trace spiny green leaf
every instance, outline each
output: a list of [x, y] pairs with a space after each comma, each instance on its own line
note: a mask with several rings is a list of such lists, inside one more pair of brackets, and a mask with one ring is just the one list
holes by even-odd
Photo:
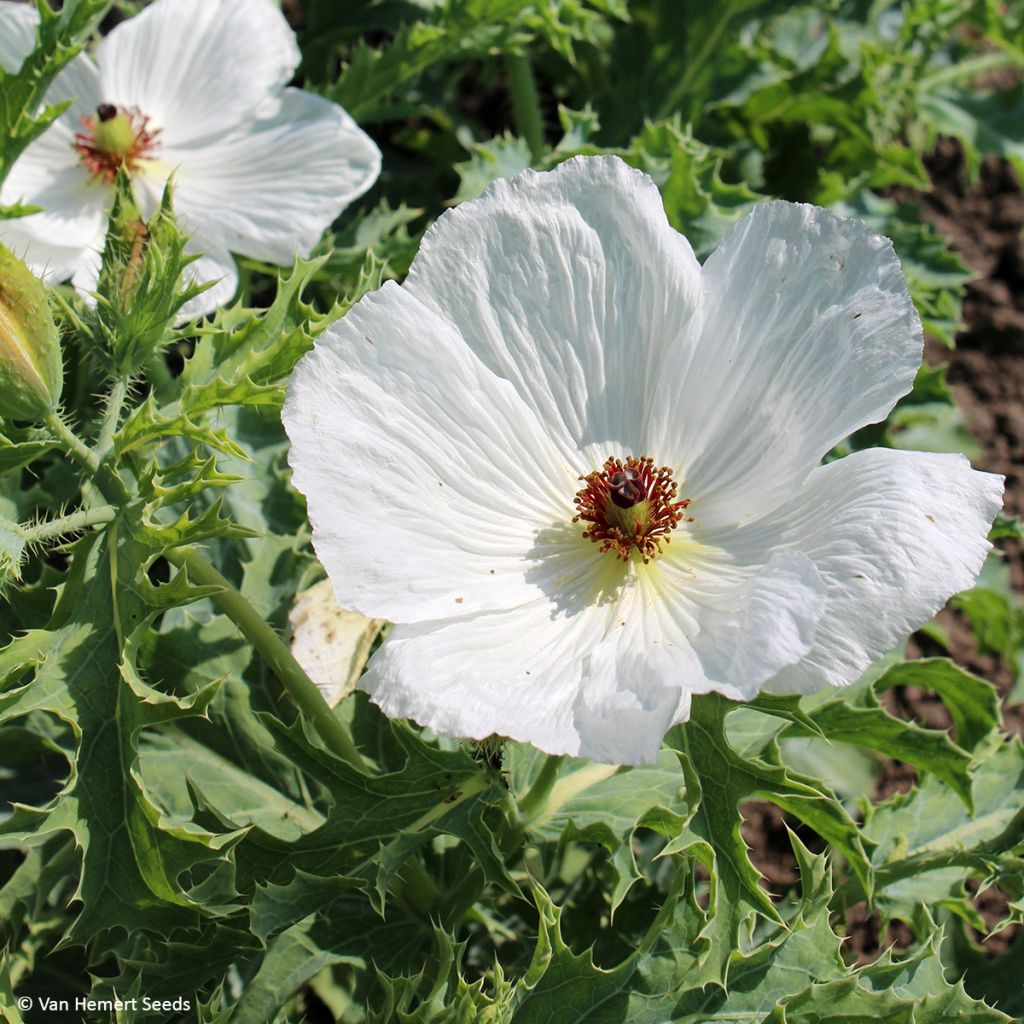
[[361, 42], [355, 47], [339, 80], [328, 92], [329, 97], [343, 106], [359, 121], [373, 120], [390, 115], [396, 91], [438, 63], [457, 61], [468, 62], [502, 49], [506, 50], [529, 43], [532, 37], [519, 16], [525, 5], [504, 0], [488, 5], [476, 0], [448, 0], [429, 22], [425, 20], [402, 26], [388, 44], [378, 48]]
[[258, 535], [253, 531], [244, 527], [222, 514], [225, 504], [223, 497], [219, 497], [192, 516], [188, 509], [172, 522], [161, 522], [149, 515], [154, 510], [148, 505], [143, 511], [140, 535], [153, 545], [162, 549], [200, 543], [214, 538], [229, 537], [252, 537]]
[[140, 492], [153, 496], [148, 504], [151, 509], [169, 506], [196, 498], [211, 490], [219, 490], [240, 483], [244, 478], [239, 475], [221, 472], [215, 455], [205, 456], [197, 449], [191, 449], [185, 457], [167, 466], [162, 466], [155, 460], [143, 470], [140, 480]]
[[8, 427], [0, 436], [0, 474], [22, 469], [57, 446], [53, 440], [33, 438], [28, 432], [15, 431]]
[[[630, 889], [641, 877], [636, 861], [632, 839], [637, 829], [649, 828], [668, 838], [677, 838], [685, 827], [687, 807], [680, 802], [684, 781], [678, 758], [670, 751], [662, 750], [655, 766], [634, 768], [621, 768], [572, 759], [565, 763], [547, 801], [528, 825], [527, 834], [532, 840], [556, 843], [581, 842], [598, 844], [609, 853], [612, 883], [609, 900], [613, 912], [619, 907]], [[526, 793], [545, 756], [529, 748], [517, 747], [506, 754], [512, 788], [517, 792]]]
[[472, 157], [467, 161], [454, 166], [461, 182], [453, 201], [458, 203], [477, 198], [489, 184], [500, 178], [512, 176], [532, 166], [531, 151], [525, 141], [509, 133], [484, 143], [472, 143]]
[[302, 300], [302, 291], [326, 261], [326, 256], [308, 261], [297, 261], [290, 274], [281, 277], [274, 301], [267, 310], [247, 309], [237, 306], [219, 312], [213, 322], [200, 328], [194, 353], [187, 363], [180, 379], [181, 393], [177, 401], [160, 411], [163, 417], [196, 416], [224, 405], [280, 403], [281, 393], [270, 386], [283, 383], [297, 361], [312, 345], [314, 337], [327, 326], [333, 316], [319, 314]]
[[[966, 750], [976, 734], [972, 726], [966, 729], [963, 749], [954, 744], [944, 732], [926, 729], [890, 716], [876, 701], [870, 688], [860, 692], [856, 703], [839, 698], [817, 706], [810, 714], [821, 736], [831, 742], [866, 747], [933, 773], [954, 791], [970, 807], [970, 757]], [[933, 673], [934, 687], [948, 689], [944, 666], [948, 665], [955, 675], [968, 676], [947, 662], [937, 659], [940, 664]], [[897, 685], [908, 677], [895, 670], [890, 670], [878, 685], [882, 689]], [[784, 731], [785, 736], [812, 735], [799, 724], [792, 724]], [[910, 677], [923, 681], [930, 676], [927, 668], [910, 672]], [[979, 711], [984, 707], [975, 690]], [[967, 676], [968, 682], [975, 681], [985, 687], [982, 681]], [[954, 692], [950, 698], [951, 702], [958, 700], [959, 695]], [[964, 702], [972, 699], [965, 694]]]
[[750, 861], [741, 833], [740, 802], [758, 797], [769, 799], [813, 828], [844, 854], [864, 886], [870, 887], [870, 868], [860, 832], [837, 800], [820, 782], [757, 758], [742, 757], [729, 745], [724, 728], [725, 717], [734, 705], [714, 693], [694, 698], [690, 721], [672, 730], [665, 741], [678, 755], [686, 780], [685, 797], [692, 810], [688, 828], [700, 841], [683, 838], [670, 844], [668, 850], [692, 848], [698, 857], [707, 858], [715, 880], [712, 888], [716, 926], [725, 929], [712, 943], [719, 958], [719, 968], [724, 972], [728, 950], [737, 947], [742, 922], [752, 910], [772, 921], [778, 921], [778, 912], [759, 883], [759, 875]]
[[[372, 275], [373, 266], [386, 267], [388, 274], [403, 277], [416, 252], [419, 233], [410, 234], [409, 225], [421, 217], [423, 211], [401, 204], [394, 208], [384, 199], [374, 209], [357, 213], [344, 229], [327, 235], [323, 244], [328, 250], [328, 258], [316, 276], [326, 279], [341, 277], [347, 285], [340, 289], [344, 298], [341, 304], [346, 307], [367, 291], [379, 287], [380, 281], [371, 286], [359, 284], [360, 276]], [[349, 282], [354, 282], [355, 287], [349, 287]]]
[[840, 955], [840, 939], [829, 926], [831, 881], [824, 858], [811, 855], [795, 837], [791, 837], [800, 869], [802, 894], [799, 912], [769, 938], [730, 955], [726, 977], [719, 981], [708, 970], [714, 959], [698, 935], [702, 916], [681, 864], [672, 893], [635, 953], [612, 969], [596, 967], [588, 953], [576, 954], [562, 940], [559, 910], [539, 887], [535, 893], [540, 913], [540, 931], [530, 967], [502, 1001], [507, 1016], [494, 1017], [520, 1024], [536, 1022], [568, 1024], [701, 1024], [719, 1020], [753, 1024], [765, 1021], [813, 1024], [839, 1020], [865, 1022], [882, 1018], [909, 1023], [966, 1020], [997, 1024], [1007, 1019], [967, 996], [960, 985], [946, 982], [934, 946], [897, 965], [887, 958], [863, 972], [846, 967]]
[[[1001, 721], [998, 693], [992, 684], [963, 670], [946, 658], [929, 658], [898, 663], [887, 670], [874, 685], [877, 690], [882, 691], [898, 686], [915, 685], [939, 694], [953, 719], [958, 745], [971, 752], [998, 727]], [[908, 761], [893, 749], [886, 749], [891, 756]], [[920, 767], [935, 771], [926, 764], [919, 763]], [[940, 778], [944, 778], [940, 772], [934, 772]]]
[[292, 880], [284, 885], [272, 882], [258, 885], [250, 907], [250, 927], [253, 934], [264, 943], [270, 937], [304, 919], [342, 895], [353, 892], [361, 886], [361, 880], [338, 875], [317, 876], [298, 870]]
[[425, 965], [412, 976], [389, 976], [381, 971], [379, 983], [384, 995], [380, 1005], [368, 1007], [368, 1021], [372, 1024], [387, 1024], [399, 1020], [406, 1024], [506, 1024], [510, 1013], [511, 984], [505, 981], [500, 965], [496, 963], [489, 985], [483, 978], [470, 985], [461, 975], [464, 945], [455, 943], [447, 933], [439, 929], [435, 932], [437, 949], [436, 965], [431, 978], [431, 965]]
[[878, 906], [884, 914], [912, 922], [918, 906], [930, 907], [939, 904], [969, 915], [963, 884], [968, 877], [995, 873], [1005, 858], [1019, 856], [1024, 849], [1024, 814], [1017, 795], [1024, 785], [1024, 748], [1019, 740], [993, 733], [977, 751], [972, 784], [973, 814], [949, 800], [947, 788], [932, 775], [909, 793], [894, 797], [869, 812], [864, 825], [865, 839], [877, 845], [873, 853]]
[[[65, 789], [50, 805], [40, 809], [20, 808], [0, 829], [0, 833], [35, 843], [59, 831], [71, 832], [82, 855], [82, 868], [77, 893], [83, 907], [67, 937], [81, 942], [111, 927], [161, 930], [194, 921], [200, 910], [181, 891], [174, 880], [180, 871], [210, 855], [205, 847], [178, 831], [173, 834], [155, 827], [159, 814], [141, 791], [134, 776], [137, 736], [144, 729], [201, 712], [208, 695], [178, 700], [151, 689], [123, 658], [125, 638], [146, 620], [146, 607], [134, 585], [142, 553], [130, 543], [110, 531], [76, 541], [71, 576], [62, 591], [49, 628], [16, 640], [0, 654], [0, 672], [16, 684], [28, 673], [30, 681], [0, 694], [0, 724], [20, 719], [34, 710], [54, 715], [70, 725], [79, 745]], [[126, 675], [110, 672], [120, 663]]]
[[1020, 111], [1024, 102], [1024, 86], [1018, 84], [1009, 89], [981, 92], [976, 90], [951, 87], [934, 91], [923, 97], [921, 103], [923, 116], [933, 138], [940, 135], [954, 136], [963, 144], [970, 168], [976, 174], [984, 153], [997, 153], [1012, 163], [1020, 174], [1024, 174], [1024, 127], [1021, 123]]
[[116, 433], [114, 439], [114, 450], [118, 457], [150, 445], [159, 444], [168, 438], [183, 437], [223, 453], [244, 459], [244, 451], [221, 429], [210, 426], [201, 414], [194, 420], [188, 411], [183, 411], [177, 406], [162, 407], [151, 393], [144, 402], [136, 407]]
[[1011, 584], [1008, 566], [993, 553], [986, 562], [975, 586], [954, 597], [952, 604], [966, 614], [980, 651], [1000, 654], [1011, 668], [1016, 668], [1024, 650], [1024, 613], [1018, 596]]

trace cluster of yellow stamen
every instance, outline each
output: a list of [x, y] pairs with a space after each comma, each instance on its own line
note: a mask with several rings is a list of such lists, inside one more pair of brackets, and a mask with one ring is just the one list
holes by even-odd
[[677, 487], [669, 467], [655, 467], [652, 458], [628, 456], [624, 461], [609, 455], [602, 468], [580, 478], [585, 483], [573, 499], [577, 511], [572, 521], [589, 523], [583, 533], [584, 537], [600, 545], [600, 552], [613, 551], [617, 557], [628, 563], [635, 551], [645, 564], [660, 553], [662, 543], [670, 543], [670, 534], [680, 522], [693, 520], [684, 513], [690, 503], [688, 499], [676, 499]]

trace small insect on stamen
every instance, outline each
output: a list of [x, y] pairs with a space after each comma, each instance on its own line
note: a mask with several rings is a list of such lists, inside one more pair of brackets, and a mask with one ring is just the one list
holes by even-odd
[[629, 468], [613, 473], [609, 480], [610, 495], [611, 499], [619, 508], [628, 509], [647, 498], [647, 494], [644, 488], [640, 473], [636, 469]]
[[586, 484], [575, 495], [576, 514], [572, 522], [582, 521], [590, 524], [583, 532], [584, 537], [598, 544], [601, 552], [614, 551], [616, 557], [628, 562], [635, 551], [645, 564], [659, 554], [661, 544], [670, 542], [670, 534], [682, 520], [693, 521], [683, 514], [690, 503], [688, 499], [676, 500], [677, 486], [668, 467], [655, 467], [651, 457], [628, 457], [623, 461], [609, 455], [601, 469], [580, 478]]

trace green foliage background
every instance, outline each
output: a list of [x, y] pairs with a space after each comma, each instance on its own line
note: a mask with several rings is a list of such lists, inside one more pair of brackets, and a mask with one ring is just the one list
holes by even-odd
[[[302, 81], [345, 106], [382, 145], [385, 171], [373, 191], [345, 214], [314, 257], [285, 272], [244, 260], [241, 299], [202, 325], [173, 326], [188, 289], [176, 284], [186, 260], [168, 196], [139, 252], [131, 192], [120, 182], [95, 309], [64, 287], [53, 292], [64, 334], [66, 428], [4, 423], [0, 440], [0, 567], [4, 574], [0, 698], [0, 1022], [40, 1021], [39, 997], [187, 997], [192, 1008], [161, 1019], [196, 1022], [620, 1022], [1004, 1021], [1024, 1013], [1024, 936], [993, 962], [969, 931], [984, 928], [968, 889], [996, 885], [1009, 896], [1007, 923], [1024, 923], [1024, 748], [1002, 729], [995, 689], [942, 658], [905, 662], [894, 652], [851, 689], [737, 706], [712, 695], [695, 701], [692, 721], [670, 733], [657, 766], [635, 770], [550, 758], [509, 743], [501, 760], [385, 719], [361, 696], [315, 709], [279, 643], [295, 593], [319, 578], [300, 497], [289, 487], [279, 410], [290, 370], [325, 326], [386, 277], [402, 277], [429, 222], [497, 177], [583, 153], [615, 152], [656, 179], [670, 220], [702, 255], [763, 195], [813, 202], [866, 219], [895, 242], [926, 329], [952, 346], [967, 271], [917, 212], [878, 194], [886, 185], [928, 186], [921, 156], [941, 134], [957, 137], [976, 171], [982, 152], [999, 152], [1024, 170], [1023, 87], [990, 92], [975, 87], [980, 73], [1024, 66], [1024, 13], [994, 0], [824, 0], [814, 3], [666, 0], [305, 0]], [[0, 77], [0, 169], [5, 170], [57, 112], [39, 107], [46, 85], [109, 12], [104, 0], [66, 0], [60, 14], [45, 13], [38, 48], [19, 73]], [[869, 444], [970, 450], [942, 370], [926, 370], [886, 423], [848, 440], [835, 455]], [[786, 812], [801, 883], [773, 897], [762, 883], [740, 835], [740, 802], [767, 799]], [[977, 588], [958, 599], [982, 644], [1020, 666], [1024, 622], [996, 558]], [[911, 948], [856, 970], [843, 954], [845, 912], [861, 902], [910, 928]], [[953, 735], [893, 719], [878, 701], [882, 691], [909, 683], [937, 693], [955, 722]], [[873, 771], [882, 756], [913, 764], [920, 780], [911, 792], [871, 804]], [[124, 1011], [83, 1016], [122, 1024], [148, 1015]], [[1021, 536], [1018, 523], [1001, 519], [998, 535]], [[15, 997], [33, 996], [38, 1009], [21, 1014]]]

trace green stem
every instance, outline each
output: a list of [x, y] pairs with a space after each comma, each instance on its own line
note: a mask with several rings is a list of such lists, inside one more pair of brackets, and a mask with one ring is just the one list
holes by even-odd
[[109, 504], [119, 506], [127, 504], [131, 498], [124, 484], [111, 468], [70, 429], [58, 412], [54, 411], [49, 414], [44, 421], [55, 439], [59, 441], [66, 454], [81, 467], [94, 483]]
[[61, 442], [62, 446], [69, 457], [85, 470], [90, 477], [95, 476], [98, 470], [99, 462], [98, 456], [79, 438], [74, 434], [61, 417], [58, 412], [54, 411], [48, 415], [44, 421], [55, 438]]
[[1020, 66], [1021, 62], [1020, 57], [1012, 51], [1001, 51], [982, 55], [968, 60], [955, 63], [935, 71], [921, 78], [917, 84], [917, 92], [922, 95], [938, 86], [958, 81], [969, 80], [983, 73], [1008, 67]]
[[544, 153], [544, 124], [539, 97], [529, 58], [524, 55], [507, 55], [506, 62], [509, 78], [509, 87], [513, 116], [517, 130], [526, 142], [530, 150], [533, 162], [537, 162]]
[[738, 0], [730, 0], [722, 6], [720, 15], [711, 32], [707, 34], [699, 52], [687, 63], [685, 71], [674, 88], [663, 103], [656, 119], [663, 119], [677, 111], [696, 77], [713, 52], [733, 15]]
[[464, 917], [477, 903], [486, 886], [486, 879], [483, 871], [478, 864], [473, 863], [468, 869], [460, 882], [445, 895], [443, 906], [439, 908], [442, 915], [442, 923], [448, 929], [455, 930]]
[[111, 522], [117, 516], [117, 509], [112, 506], [99, 506], [80, 510], [60, 518], [43, 522], [34, 527], [25, 527], [25, 534], [30, 542], [41, 542], [56, 538], [94, 526]]
[[396, 898], [406, 904], [422, 917], [429, 917], [435, 909], [439, 893], [438, 887], [421, 862], [414, 855], [407, 860], [394, 879], [392, 888]]
[[163, 349], [159, 349], [150, 360], [146, 371], [156, 396], [162, 403], [166, 404], [172, 401], [177, 397], [179, 388], [178, 383], [167, 364]]
[[671, 887], [660, 909], [646, 932], [637, 949], [638, 955], [645, 955], [650, 952], [658, 938], [672, 919], [676, 904], [685, 884], [688, 879], [690, 868], [685, 862], [677, 862], [676, 870]]
[[107, 402], [97, 441], [97, 453], [101, 456], [113, 447], [113, 440], [127, 395], [127, 384], [125, 380], [117, 379], [112, 387]]
[[345, 727], [334, 716], [319, 691], [281, 638], [229, 580], [228, 580], [196, 550], [184, 547], [166, 550], [165, 558], [179, 569], [185, 569], [193, 582], [219, 589], [211, 598], [218, 609], [227, 615], [265, 661], [304, 716], [310, 721], [331, 751], [362, 774], [366, 774], [367, 767]]
[[524, 823], [528, 823], [536, 817], [543, 808], [557, 779], [561, 765], [565, 758], [561, 755], [547, 757], [543, 766], [532, 786], [519, 803], [519, 810], [520, 816]]
[[445, 800], [437, 804], [419, 818], [401, 830], [402, 834], [412, 834], [422, 831], [449, 813], [466, 800], [487, 788], [491, 780], [491, 770], [483, 769], [473, 775]]

